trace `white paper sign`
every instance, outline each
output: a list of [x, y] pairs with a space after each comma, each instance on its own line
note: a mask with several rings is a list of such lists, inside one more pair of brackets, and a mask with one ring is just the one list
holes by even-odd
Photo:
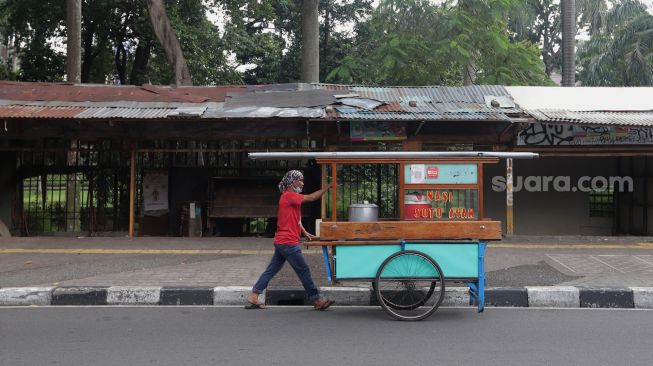
[[150, 211], [168, 210], [168, 178], [167, 174], [162, 174], [159, 173], [155, 174], [148, 174], [143, 177], [143, 188], [144, 210], [145, 212]]
[[425, 165], [419, 164], [414, 164], [412, 165], [411, 166], [411, 179], [410, 183], [416, 184], [420, 184], [425, 182]]

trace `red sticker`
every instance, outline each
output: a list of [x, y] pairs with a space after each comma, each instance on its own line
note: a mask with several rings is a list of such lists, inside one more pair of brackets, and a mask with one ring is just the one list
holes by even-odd
[[432, 178], [436, 179], [438, 178], [439, 170], [437, 166], [428, 166], [427, 169], [427, 178]]

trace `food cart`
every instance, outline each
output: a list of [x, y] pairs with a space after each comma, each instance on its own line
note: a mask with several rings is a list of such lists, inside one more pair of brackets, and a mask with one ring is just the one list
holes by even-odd
[[[321, 247], [328, 281], [370, 281], [379, 305], [396, 320], [422, 320], [434, 313], [444, 299], [445, 283], [463, 283], [469, 287], [470, 305], [476, 305], [478, 312], [483, 312], [485, 279], [484, 254], [488, 240], [501, 240], [501, 222], [485, 218], [483, 208], [483, 168], [485, 164], [497, 163], [500, 158], [536, 158], [537, 154], [527, 153], [471, 152], [336, 152], [292, 153], [249, 153], [251, 159], [315, 159], [322, 169], [322, 180], [332, 188], [322, 199], [319, 239], [304, 244]], [[339, 195], [346, 195], [338, 180], [342, 166], [359, 164], [391, 164], [398, 167], [397, 200], [398, 218], [377, 220], [366, 211], [363, 222], [352, 216], [352, 209], [373, 208], [375, 205], [349, 205], [349, 218], [338, 217]]]

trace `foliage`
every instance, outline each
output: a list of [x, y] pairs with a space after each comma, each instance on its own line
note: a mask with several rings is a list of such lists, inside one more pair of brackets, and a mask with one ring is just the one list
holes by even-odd
[[0, 14], [4, 14], [0, 19], [0, 32], [4, 33], [4, 36], [13, 39], [13, 46], [20, 51], [21, 69], [17, 77], [20, 80], [53, 81], [61, 81], [65, 72], [65, 55], [62, 51], [54, 49], [50, 46], [50, 41], [64, 34], [65, 5], [61, 1], [51, 0], [5, 0], [0, 3]]
[[[561, 58], [560, 6], [558, 0], [380, 0], [374, 9], [372, 0], [320, 0], [320, 81], [370, 85], [461, 85], [465, 74], [472, 69], [476, 83], [515, 85], [551, 85], [548, 75], [560, 68]], [[301, 40], [300, 0], [166, 0], [168, 15], [179, 39], [195, 85], [283, 83], [299, 80]], [[172, 80], [172, 73], [162, 50], [153, 34], [144, 0], [83, 0], [82, 19], [82, 82], [86, 83], [167, 84]], [[588, 32], [591, 38], [579, 46], [579, 79], [585, 85], [649, 85], [653, 77], [649, 34], [653, 31], [645, 7], [639, 0], [577, 0], [578, 26]], [[10, 39], [20, 58], [20, 71], [14, 76], [4, 65], [0, 66], [0, 77], [34, 81], [62, 81], [65, 75], [65, 40], [65, 0], [0, 0], [0, 33]], [[220, 28], [209, 21], [207, 12], [220, 13], [224, 19]]]
[[646, 8], [642, 3], [636, 0], [623, 0], [615, 2], [612, 8], [603, 15], [601, 27], [595, 27], [594, 33], [590, 39], [579, 45], [578, 55], [580, 67], [578, 76], [583, 85], [592, 86], [638, 86], [653, 85], [653, 16], [647, 13]]
[[[216, 26], [209, 21], [206, 16], [206, 10], [202, 0], [178, 0], [167, 2], [168, 10], [168, 15], [180, 41], [182, 49], [187, 60], [194, 85], [236, 84], [241, 82], [241, 78], [228, 63], [225, 54], [225, 44]], [[157, 43], [150, 70], [152, 83], [166, 84], [172, 80], [172, 71], [167, 64], [163, 51]]]
[[[295, 82], [300, 79], [301, 33], [300, 0], [273, 0], [267, 1], [245, 0], [224, 1], [225, 12], [228, 18], [225, 28], [225, 38], [235, 55], [237, 64], [243, 71], [245, 82], [249, 84]], [[326, 75], [337, 66], [341, 60], [351, 53], [354, 36], [347, 28], [355, 28], [364, 21], [371, 10], [371, 0], [321, 0], [319, 6], [320, 18], [323, 20], [320, 25], [320, 79], [325, 80]]]
[[561, 69], [561, 35], [560, 6], [559, 1], [549, 0], [524, 0], [523, 2], [519, 2], [510, 10], [508, 23], [511, 34], [511, 39], [515, 41], [527, 41], [535, 45], [539, 45], [541, 55], [544, 65], [546, 74], [550, 76], [553, 71]]
[[463, 80], [463, 70], [470, 67], [475, 69], [478, 83], [489, 83], [539, 85], [550, 85], [536, 47], [527, 41], [517, 41], [510, 38], [507, 25], [508, 19], [504, 14], [519, 2], [511, 0], [445, 1], [439, 4], [426, 0], [383, 0], [373, 12], [369, 21], [359, 27], [354, 50], [344, 57], [339, 65], [328, 74], [327, 80], [384, 85], [461, 85]]
[[[101, 83], [140, 84], [144, 82], [167, 84], [171, 79], [171, 73], [163, 52], [155, 40], [147, 13], [147, 7], [144, 0], [84, 0], [82, 10], [82, 82]], [[61, 81], [65, 74], [65, 48], [51, 46], [51, 40], [65, 40], [65, 1], [43, 0], [6, 0], [0, 3], [0, 13], [6, 15], [0, 18], [0, 32], [15, 39], [14, 45], [20, 57], [21, 69], [17, 78], [28, 81]], [[182, 48], [187, 57], [194, 83], [201, 85], [239, 83], [242, 79], [228, 63], [224, 42], [216, 26], [210, 23], [206, 16], [206, 7], [202, 0], [171, 0], [166, 2], [168, 14], [180, 40]]]
[[238, 0], [225, 3], [225, 11], [227, 18], [225, 26], [225, 42], [231, 45], [231, 49], [234, 54], [237, 65], [243, 69], [243, 81], [247, 84], [274, 83], [279, 79], [282, 54], [285, 43], [283, 37], [272, 31], [276, 14], [275, 5], [280, 6], [279, 2], [260, 2], [253, 0]]

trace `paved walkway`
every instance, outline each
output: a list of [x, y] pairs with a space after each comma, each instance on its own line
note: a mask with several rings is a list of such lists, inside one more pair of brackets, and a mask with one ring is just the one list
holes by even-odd
[[[124, 237], [39, 237], [35, 238], [0, 238], [0, 287], [53, 286], [251, 286], [268, 263], [272, 251], [270, 238], [164, 238], [146, 237], [130, 240]], [[509, 238], [489, 244], [486, 259], [487, 287], [549, 286], [556, 285], [607, 287], [627, 287], [632, 286], [653, 287], [653, 237], [563, 237], [526, 236]], [[312, 249], [304, 251], [318, 286], [327, 286], [322, 257], [319, 250]], [[286, 266], [272, 282], [271, 287], [301, 286], [290, 267]]]

